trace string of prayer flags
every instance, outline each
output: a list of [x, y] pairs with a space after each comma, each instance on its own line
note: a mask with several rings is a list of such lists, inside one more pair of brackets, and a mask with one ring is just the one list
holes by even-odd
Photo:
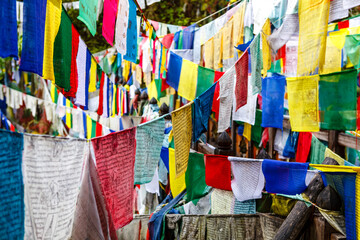
[[210, 187], [206, 185], [205, 178], [205, 171], [204, 156], [203, 154], [195, 153], [190, 153], [189, 158], [189, 160], [186, 173], [185, 174], [185, 179], [187, 194], [187, 198], [186, 200], [187, 202], [195, 200], [195, 206], [197, 202], [197, 201], [208, 193], [210, 189]]
[[[298, 77], [311, 75], [319, 73], [319, 68], [323, 67], [325, 55], [327, 31], [329, 14], [330, 2], [329, 0], [318, 1], [316, 5], [312, 0], [304, 0], [299, 2], [298, 8], [299, 22], [299, 37], [298, 50], [297, 73]], [[309, 29], [311, 29], [311, 34], [309, 34]]]
[[136, 5], [134, 1], [128, 1], [129, 3], [129, 12], [127, 28], [126, 49], [126, 54], [124, 55], [124, 59], [131, 62], [136, 63], [137, 61], [137, 51], [138, 53], [137, 44], [137, 35], [138, 37], [137, 30], [136, 12], [137, 8]]
[[193, 132], [194, 136], [193, 137], [194, 142], [197, 142], [203, 132], [206, 132], [208, 128], [208, 122], [211, 112], [212, 105], [214, 96], [214, 92], [217, 84], [215, 82], [212, 86], [201, 95], [194, 100], [193, 114], [192, 118]]
[[25, 0], [23, 3], [23, 29], [22, 52], [21, 61], [19, 70], [22, 71], [32, 72], [42, 76], [43, 74], [44, 43], [45, 29], [46, 10], [47, 0], [41, 0], [37, 2], [30, 0]]
[[284, 100], [285, 88], [286, 81], [284, 76], [276, 74], [274, 74], [270, 77], [267, 77], [262, 80], [262, 89], [261, 93], [262, 97], [262, 127], [271, 127], [276, 128], [283, 129]]
[[251, 77], [252, 93], [250, 94], [254, 95], [261, 92], [261, 70], [263, 65], [262, 60], [262, 58], [260, 46], [260, 34], [258, 34], [255, 38], [250, 46], [251, 62]]
[[356, 90], [357, 86], [357, 70], [348, 70], [340, 72], [323, 75], [320, 75], [319, 88], [319, 101], [321, 128], [329, 130], [356, 130], [357, 100], [357, 94]]
[[[70, 77], [72, 62], [72, 49], [76, 45], [72, 46], [73, 39], [72, 38], [72, 24], [70, 19], [65, 10], [61, 11], [61, 23], [59, 28], [58, 33], [55, 39], [54, 48], [54, 54], [53, 61], [54, 67], [55, 81], [56, 85], [62, 88], [67, 92], [69, 92], [71, 88], [70, 85]], [[22, 56], [22, 61], [27, 61], [23, 58]], [[24, 34], [25, 37], [25, 31]], [[76, 88], [75, 91], [76, 94]]]
[[247, 102], [248, 94], [248, 68], [249, 64], [248, 57], [249, 56], [247, 52], [244, 52], [237, 62], [235, 63], [236, 81], [235, 92], [236, 106], [235, 110], [237, 111], [240, 107], [244, 106]]
[[22, 171], [23, 135], [18, 133], [14, 133], [2, 130], [1, 129], [0, 134], [1, 147], [0, 145], [1, 155], [1, 161], [0, 188], [2, 196], [0, 202], [0, 213], [1, 211], [0, 222], [1, 226], [0, 233], [4, 239], [20, 239], [24, 238], [24, 189]]
[[319, 131], [319, 120], [318, 107], [319, 95], [318, 91], [319, 75], [312, 76], [290, 78], [287, 78], [287, 85], [288, 99], [290, 120], [292, 131], [303, 132], [314, 132]]
[[118, 8], [118, 1], [120, 0], [104, 0], [103, 15], [103, 19], [102, 34], [107, 42], [113, 47], [115, 29], [116, 19]]
[[134, 127], [120, 132], [110, 134], [104, 137], [92, 139], [92, 143], [94, 150], [97, 168], [103, 194], [105, 198], [108, 214], [109, 222], [113, 222], [114, 228], [118, 229], [126, 225], [132, 221], [133, 217], [133, 205], [134, 191], [133, 187], [135, 154], [136, 142], [135, 138], [136, 130]]
[[129, 1], [127, 0], [118, 0], [118, 6], [116, 22], [115, 29], [116, 32], [115, 37], [115, 46], [117, 50], [117, 52], [121, 54], [121, 55], [125, 55], [126, 54], [127, 46], [127, 30], [128, 26], [129, 10]]
[[232, 190], [231, 185], [231, 165], [229, 161], [227, 156], [215, 155], [205, 155], [205, 176], [206, 184], [209, 186], [220, 189], [225, 190], [231, 191]]
[[164, 136], [165, 121], [164, 118], [158, 118], [140, 125], [136, 128], [136, 146], [135, 167], [134, 184], [143, 184], [151, 182], [158, 164], [161, 152]]
[[219, 115], [218, 128], [218, 133], [223, 132], [227, 130], [230, 126], [231, 110], [233, 99], [234, 87], [235, 67], [233, 66], [219, 79], [220, 89], [220, 95], [219, 93], [220, 99]]
[[242, 202], [243, 201], [254, 199], [258, 199], [262, 197], [262, 191], [264, 187], [265, 183], [265, 179], [262, 170], [262, 160], [255, 159], [251, 159], [235, 157], [228, 157], [229, 161], [231, 162], [231, 166], [232, 174], [234, 178], [231, 182], [231, 187], [234, 194], [237, 200]]
[[0, 22], [2, 23], [0, 27], [0, 32], [1, 36], [3, 36], [0, 40], [0, 57], [3, 58], [10, 57], [14, 57], [17, 61], [18, 57], [18, 43], [17, 24], [16, 1], [11, 0], [7, 0], [0, 3], [0, 8], [4, 10], [0, 12]]
[[76, 207], [77, 198], [80, 190], [82, 169], [84, 162], [89, 156], [89, 146], [87, 141], [83, 140], [63, 138], [54, 138], [50, 136], [28, 135], [24, 135], [23, 170], [24, 174], [25, 198], [25, 234], [26, 238], [42, 239], [45, 238], [64, 238], [68, 239], [71, 235]]
[[188, 104], [176, 110], [171, 113], [172, 117], [173, 129], [175, 149], [175, 153], [176, 167], [175, 166], [176, 173], [176, 177], [180, 176], [184, 174], [187, 168], [192, 135], [192, 124], [191, 103]]
[[266, 191], [272, 193], [294, 195], [304, 192], [307, 187], [305, 182], [307, 171], [309, 164], [307, 163], [286, 162], [274, 160], [265, 159], [262, 164], [262, 170], [265, 177], [266, 185]]
[[182, 175], [177, 176], [176, 171], [176, 160], [175, 151], [173, 148], [169, 147], [168, 151], [169, 159], [169, 173], [170, 187], [173, 198], [174, 197], [178, 196], [181, 193], [186, 189], [185, 177], [185, 173], [181, 174]]
[[77, 18], [85, 24], [89, 30], [89, 32], [93, 35], [91, 36], [95, 36], [97, 27], [97, 21], [98, 1], [100, 0], [80, 0], [79, 3], [79, 15]]
[[308, 156], [311, 148], [313, 135], [311, 134], [313, 133], [305, 132], [300, 132], [298, 138], [298, 142], [296, 154], [296, 162], [304, 163], [307, 162]]

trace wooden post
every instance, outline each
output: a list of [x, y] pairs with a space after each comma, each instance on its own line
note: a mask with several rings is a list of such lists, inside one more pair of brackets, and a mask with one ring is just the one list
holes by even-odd
[[333, 130], [330, 130], [328, 136], [328, 148], [334, 152], [336, 152], [337, 138], [338, 135], [337, 131]]
[[231, 147], [232, 141], [227, 132], [221, 132], [219, 136], [217, 142], [217, 147], [215, 150], [215, 154], [221, 155], [232, 156], [233, 156], [233, 152]]
[[233, 155], [236, 156], [237, 156], [237, 138], [236, 140], [237, 133], [236, 128], [237, 130], [237, 123], [234, 121], [232, 121], [232, 129], [231, 127], [232, 132], [231, 136], [232, 140], [232, 145]]
[[274, 148], [274, 142], [276, 130], [275, 128], [270, 128], [269, 126], [268, 130], [269, 136], [269, 149], [268, 153], [273, 160], [274, 158], [273, 152]]

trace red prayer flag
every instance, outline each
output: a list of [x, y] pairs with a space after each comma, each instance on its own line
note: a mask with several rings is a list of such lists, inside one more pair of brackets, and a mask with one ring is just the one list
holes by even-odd
[[106, 41], [112, 46], [113, 46], [114, 37], [115, 31], [115, 27], [117, 14], [118, 4], [118, 0], [104, 0], [103, 20], [102, 33]]
[[345, 21], [338, 22], [338, 28], [339, 30], [345, 28], [349, 28], [349, 20], [345, 20]]
[[235, 63], [236, 79], [235, 95], [236, 101], [236, 111], [241, 107], [245, 105], [246, 105], [247, 101], [248, 83], [248, 54], [247, 52], [242, 55], [242, 57]]
[[217, 155], [205, 155], [205, 180], [207, 185], [216, 188], [230, 191], [232, 190], [231, 185], [231, 165], [229, 161], [227, 156]]
[[104, 72], [102, 72], [100, 81], [99, 98], [99, 103], [98, 107], [97, 114], [101, 116], [103, 113], [103, 96], [104, 80]]
[[168, 34], [163, 37], [162, 42], [162, 44], [166, 47], [164, 48], [170, 49], [172, 42], [173, 42], [174, 34], [172, 33], [173, 34]]
[[100, 123], [96, 122], [96, 137], [98, 137], [102, 136], [102, 125]]
[[135, 159], [136, 139], [135, 141], [136, 128], [132, 128], [115, 133], [113, 133], [103, 137], [92, 139], [97, 167], [97, 171], [99, 176], [102, 192], [104, 196], [109, 217], [109, 222], [112, 221], [115, 229], [123, 227], [132, 221], [133, 217], [134, 181], [134, 165]]
[[[215, 114], [215, 117], [218, 122], [219, 114], [219, 98], [220, 86], [218, 82], [215, 88], [214, 95], [213, 99], [212, 110]], [[214, 79], [214, 83], [218, 81], [224, 74], [224, 72], [221, 72], [215, 71]]]
[[67, 92], [64, 91], [64, 96], [67, 97], [71, 97], [75, 98], [76, 96], [77, 89], [78, 85], [78, 81], [77, 64], [76, 60], [77, 56], [78, 49], [79, 43], [79, 34], [73, 24], [72, 26], [72, 45], [71, 60], [71, 64], [70, 83], [70, 90]]
[[310, 150], [311, 147], [312, 133], [308, 132], [301, 132], [299, 133], [297, 149], [296, 154], [296, 162], [300, 162], [303, 163], [307, 162], [307, 160]]

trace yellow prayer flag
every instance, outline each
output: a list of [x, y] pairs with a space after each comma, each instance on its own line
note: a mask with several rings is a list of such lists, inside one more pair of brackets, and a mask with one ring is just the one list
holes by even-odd
[[87, 130], [86, 128], [87, 134], [87, 139], [91, 139], [92, 127], [92, 120], [86, 113], [86, 124]]
[[319, 127], [318, 100], [318, 89], [319, 75], [314, 75], [312, 76], [288, 78], [287, 79], [288, 101], [289, 105], [289, 111], [291, 127], [292, 131], [301, 132], [314, 132], [319, 131]]
[[123, 77], [125, 81], [128, 81], [128, 79], [130, 71], [130, 62], [125, 60], [124, 62], [123, 73]]
[[319, 67], [323, 66], [325, 55], [326, 40], [329, 14], [330, 0], [301, 0], [298, 7], [299, 21], [299, 36], [298, 53], [297, 76], [306, 76], [318, 73]]
[[236, 46], [240, 44], [243, 44], [244, 30], [244, 21], [245, 9], [246, 5], [245, 1], [241, 3], [239, 8], [235, 14], [234, 14], [233, 33], [233, 46]]
[[113, 89], [112, 104], [112, 109], [111, 107], [112, 111], [111, 116], [113, 116], [113, 118], [116, 114], [116, 99], [117, 101], [116, 97], [117, 91], [117, 87], [114, 83], [113, 85]]
[[54, 83], [51, 83], [51, 88], [50, 95], [51, 93], [52, 102], [56, 103], [55, 102], [56, 92], [56, 87]]
[[174, 135], [175, 156], [176, 164], [176, 177], [178, 177], [185, 173], [187, 167], [190, 149], [192, 134], [192, 123], [191, 108], [192, 102], [172, 112], [173, 131]]
[[222, 63], [222, 54], [223, 50], [222, 41], [222, 31], [223, 31], [222, 29], [219, 33], [215, 34], [214, 39], [214, 70], [217, 70], [223, 66]]
[[359, 171], [360, 171], [360, 169], [359, 167], [345, 166], [334, 165], [316, 164], [312, 164], [308, 165], [320, 171], [325, 172], [330, 172], [328, 173], [334, 172], [351, 173], [355, 173]]
[[345, 36], [349, 34], [349, 30], [347, 29], [340, 29], [339, 31], [329, 32], [329, 34], [328, 39], [329, 37], [333, 45], [337, 47], [340, 51], [344, 47], [345, 41]]
[[96, 85], [97, 69], [97, 63], [95, 59], [93, 58], [92, 57], [91, 62], [90, 74], [89, 85], [89, 92], [95, 92], [96, 90]]
[[142, 82], [142, 68], [138, 65], [136, 65], [136, 74], [135, 72], [136, 77], [136, 81], [141, 84]]
[[198, 69], [198, 65], [188, 60], [184, 59], [183, 58], [181, 72], [179, 81], [178, 90], [178, 94], [186, 99], [190, 101], [194, 100], [196, 96], [197, 81]]
[[66, 126], [67, 124], [68, 128], [72, 128], [72, 117], [71, 108], [71, 104], [70, 100], [66, 99]]
[[170, 187], [172, 194], [174, 198], [184, 190], [185, 190], [186, 186], [185, 181], [185, 172], [178, 176], [176, 174], [176, 168], [175, 151], [173, 148], [169, 148], [169, 171]]
[[232, 44], [233, 43], [232, 38], [232, 32], [234, 19], [232, 19], [226, 23], [223, 29], [224, 29], [222, 33], [223, 49], [223, 59], [228, 59], [233, 57], [234, 47]]
[[147, 85], [149, 99], [152, 99], [154, 97], [156, 100], [158, 97], [158, 95], [155, 81], [154, 79], [149, 85]]
[[54, 44], [57, 33], [58, 32], [61, 20], [62, 0], [47, 0], [46, 11], [45, 28], [44, 37], [44, 44], [43, 67], [43, 78], [51, 80], [53, 83], [55, 80], [53, 64], [53, 60]]
[[271, 66], [271, 55], [270, 48], [269, 44], [267, 40], [267, 37], [271, 35], [271, 26], [270, 21], [271, 20], [267, 19], [263, 27], [261, 35], [262, 39], [262, 47], [263, 65], [263, 76], [266, 77], [267, 73]]
[[332, 40], [332, 36], [329, 36], [327, 39], [326, 50], [324, 65], [321, 70], [320, 74], [325, 74], [330, 73], [337, 72], [341, 71], [341, 65], [342, 57], [341, 48], [340, 50], [334, 45]]
[[251, 134], [252, 126], [249, 124], [248, 123], [244, 123], [244, 127], [243, 136], [249, 141], [251, 141]]
[[327, 157], [334, 159], [340, 166], [344, 166], [345, 165], [344, 162], [345, 160], [335, 153], [328, 148], [326, 148], [324, 156], [324, 160]]
[[205, 67], [207, 68], [214, 69], [214, 38], [209, 39], [204, 45], [204, 55]]

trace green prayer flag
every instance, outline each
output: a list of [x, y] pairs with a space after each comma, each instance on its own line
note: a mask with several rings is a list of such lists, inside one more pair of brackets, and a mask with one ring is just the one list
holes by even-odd
[[64, 88], [65, 92], [70, 90], [70, 77], [71, 67], [72, 45], [72, 23], [69, 17], [64, 9], [63, 9], [61, 13], [61, 22], [54, 44], [54, 51], [53, 62], [54, 66], [55, 82], [57, 86]]
[[357, 70], [348, 70], [346, 71], [338, 72], [324, 75], [320, 75], [319, 88], [319, 103], [321, 127], [322, 129], [333, 130], [356, 130], [356, 120], [357, 94], [356, 92]]
[[190, 153], [188, 163], [187, 170], [185, 174], [185, 180], [187, 192], [186, 198], [186, 202], [193, 201], [196, 206], [198, 200], [202, 197], [206, 195], [211, 188], [210, 187], [206, 185], [205, 178], [205, 172], [204, 155], [199, 153]]
[[346, 35], [345, 38], [345, 42], [344, 49], [347, 56], [356, 69], [359, 69], [360, 67], [360, 34], [355, 34], [351, 35]]
[[92, 35], [94, 36], [96, 33], [96, 29], [97, 25], [96, 23], [97, 19], [98, 5], [98, 0], [80, 0], [79, 3], [79, 14], [78, 19], [84, 23], [87, 27]]
[[322, 164], [322, 163], [324, 159], [326, 147], [323, 143], [314, 136], [312, 136], [311, 144], [310, 157], [310, 163], [313, 164]]
[[253, 127], [252, 125], [251, 132], [251, 139], [254, 143], [255, 141], [256, 146], [259, 146], [262, 136], [262, 129], [261, 125], [262, 119], [262, 111], [258, 109], [256, 111], [255, 119], [255, 123]]
[[197, 88], [196, 93], [196, 97], [200, 96], [203, 93], [208, 89], [214, 84], [214, 80], [215, 74], [214, 70], [198, 66]]

